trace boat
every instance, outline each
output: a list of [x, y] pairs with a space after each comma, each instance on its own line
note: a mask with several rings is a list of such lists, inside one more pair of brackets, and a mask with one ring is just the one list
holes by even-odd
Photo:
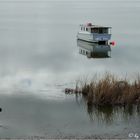
[[109, 42], [109, 41], [111, 38], [111, 27], [104, 26], [94, 25], [91, 23], [86, 23], [88, 24], [84, 24], [80, 25], [80, 30], [78, 31], [77, 38], [77, 46], [79, 46], [79, 53], [85, 55], [89, 58], [107, 58], [111, 57], [111, 45], [114, 46], [115, 44], [115, 42]]
[[96, 25], [91, 24], [93, 23], [89, 23], [85, 24], [81, 24], [80, 27], [80, 28], [77, 35], [77, 39], [84, 40], [84, 41], [96, 43], [101, 44], [107, 44], [108, 42], [111, 38], [111, 27], [102, 26]]
[[94, 43], [81, 40], [77, 40], [77, 45], [79, 48], [79, 54], [81, 54], [87, 56], [87, 58], [110, 58], [111, 56], [111, 46], [109, 45], [99, 45], [98, 43]]

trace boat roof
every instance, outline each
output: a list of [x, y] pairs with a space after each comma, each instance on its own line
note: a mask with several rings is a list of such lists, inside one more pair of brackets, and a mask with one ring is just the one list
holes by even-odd
[[94, 25], [90, 23], [86, 23], [88, 24], [81, 24], [79, 25], [85, 27], [90, 28], [111, 28], [113, 27], [106, 26]]

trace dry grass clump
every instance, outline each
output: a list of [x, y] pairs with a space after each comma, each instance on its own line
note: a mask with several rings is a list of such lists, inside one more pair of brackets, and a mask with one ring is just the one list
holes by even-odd
[[[138, 78], [134, 81], [130, 83], [130, 82], [125, 79], [119, 79], [117, 78], [113, 75], [109, 73], [107, 73], [99, 80], [97, 80], [97, 78], [94, 79], [89, 82], [85, 81], [81, 81], [79, 82], [83, 84], [79, 85], [81, 86], [83, 96], [87, 99], [87, 103], [89, 104], [102, 105], [126, 105], [135, 104], [140, 105], [140, 79], [139, 75]], [[78, 83], [77, 86], [75, 87], [78, 87]]]

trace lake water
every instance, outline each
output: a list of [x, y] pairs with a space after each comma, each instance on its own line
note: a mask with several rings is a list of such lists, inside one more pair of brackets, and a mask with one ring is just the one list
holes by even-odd
[[[50, 1], [46, 0], [18, 0], [0, 0], [0, 85], [0, 106], [4, 109], [0, 114], [0, 137], [28, 137], [32, 136], [55, 137], [71, 138], [76, 137], [101, 137], [115, 137], [128, 138], [128, 133], [136, 133], [140, 135], [140, 128], [139, 124], [140, 120], [138, 111], [135, 107], [127, 109], [125, 112], [123, 108], [117, 109], [111, 109], [107, 110], [94, 108], [92, 109], [87, 107], [84, 101], [81, 97], [75, 98], [75, 96], [66, 96], [63, 91], [67, 87], [73, 87], [77, 78], [85, 76], [91, 77], [97, 73], [102, 74], [107, 71], [115, 74], [121, 77], [127, 77], [131, 79], [136, 78], [136, 74], [139, 72], [140, 66], [139, 62], [140, 58], [139, 38], [140, 34], [139, 30], [140, 20], [140, 0], [97, 0], [70, 0], [65, 1], [59, 0], [54, 0]], [[89, 59], [85, 56], [79, 54], [79, 49], [77, 46], [76, 36], [79, 24], [85, 23], [92, 22], [98, 25], [111, 26], [112, 28], [112, 40], [116, 41], [116, 46], [112, 48], [111, 58], [101, 59]]]

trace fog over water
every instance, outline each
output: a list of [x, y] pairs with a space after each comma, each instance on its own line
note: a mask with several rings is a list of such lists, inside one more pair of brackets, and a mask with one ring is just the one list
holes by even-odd
[[[18, 84], [25, 79], [30, 80], [32, 84], [43, 85], [51, 82], [53, 83], [58, 82], [62, 83], [74, 81], [79, 75], [88, 74], [93, 75], [94, 73], [108, 71], [125, 76], [127, 74], [133, 76], [134, 73], [139, 72], [140, 67], [139, 62], [140, 57], [139, 52], [139, 37], [140, 33], [139, 30], [140, 20], [139, 15], [140, 9], [140, 5], [139, 1], [122, 0], [116, 1], [107, 0], [103, 1], [86, 1], [82, 0], [72, 1], [39, 1], [35, 0], [29, 1], [14, 1], [11, 0], [7, 1], [0, 1], [0, 64], [1, 62], [0, 71], [0, 75], [1, 87], [13, 87], [13, 84]], [[108, 26], [112, 26], [112, 40], [116, 41], [116, 47], [112, 48], [112, 58], [108, 59], [88, 59], [85, 57], [79, 55], [76, 39], [79, 24], [87, 22], [92, 22], [96, 24]]]
[[[0, 121], [8, 130], [1, 128], [0, 136], [6, 136], [6, 134], [12, 136], [39, 135], [45, 135], [46, 130], [50, 134], [59, 134], [59, 126], [62, 130], [62, 133], [75, 135], [76, 134], [81, 135], [84, 130], [88, 130], [83, 135], [93, 134], [92, 130], [93, 126], [91, 126], [84, 107], [79, 106], [74, 102], [67, 100], [67, 96], [63, 93], [64, 87], [72, 87], [77, 78], [88, 75], [90, 77], [97, 73], [102, 74], [107, 71], [111, 72], [121, 77], [135, 78], [140, 69], [140, 54], [139, 56], [140, 48], [139, 42], [140, 30], [140, 1], [138, 0], [67, 0], [28, 0], [0, 0], [0, 91], [1, 99], [0, 106], [4, 107], [4, 112], [0, 117]], [[77, 45], [76, 35], [79, 28], [79, 24], [87, 23], [90, 22], [97, 25], [110, 26], [112, 27], [112, 40], [116, 42], [116, 46], [112, 48], [111, 58], [101, 59], [89, 59], [85, 56], [79, 54], [79, 49]], [[126, 123], [119, 125], [124, 121], [120, 120], [115, 122], [117, 125], [113, 131], [112, 127], [109, 129], [112, 134], [119, 133], [124, 130], [126, 132], [126, 136], [131, 123]], [[59, 104], [58, 107], [62, 114], [57, 113], [57, 103], [53, 103], [49, 104], [48, 102], [37, 100], [36, 96], [42, 99], [46, 98], [56, 100], [62, 100], [66, 103]], [[74, 107], [78, 113], [74, 115], [75, 119], [72, 120], [72, 123], [67, 123], [70, 113], [66, 112], [68, 107], [72, 113]], [[99, 131], [107, 133], [105, 130], [106, 125], [98, 125], [96, 121], [95, 125], [96, 129], [95, 134]], [[140, 130], [135, 120], [133, 127], [131, 128], [136, 128], [136, 133]], [[38, 110], [40, 110], [40, 116], [36, 116]], [[19, 124], [23, 126], [17, 132]], [[58, 114], [58, 121], [54, 121], [57, 117], [55, 118]], [[69, 101], [68, 105], [69, 106], [65, 106], [67, 101]], [[35, 115], [34, 120], [30, 119]], [[44, 125], [45, 118], [48, 118]], [[75, 122], [77, 122], [78, 126], [75, 126]], [[28, 95], [26, 98], [22, 95]], [[36, 95], [31, 97], [27, 97], [31, 95]], [[8, 94], [11, 96], [4, 97]], [[17, 97], [12, 94], [19, 95]], [[77, 119], [81, 117], [81, 121]], [[138, 116], [136, 120], [139, 121]], [[27, 119], [27, 122], [23, 121]], [[29, 128], [26, 131], [25, 128]], [[64, 131], [63, 127], [66, 128]], [[47, 125], [48, 131], [46, 128]]]

